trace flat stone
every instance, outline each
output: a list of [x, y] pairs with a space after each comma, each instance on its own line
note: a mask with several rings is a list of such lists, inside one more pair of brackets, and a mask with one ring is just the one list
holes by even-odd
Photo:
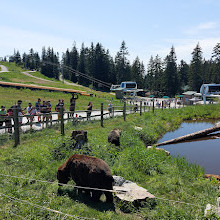
[[209, 204], [208, 205], [207, 203], [206, 208], [204, 212], [204, 216], [207, 217], [211, 216], [210, 215], [214, 214], [218, 217], [220, 217], [220, 207], [217, 207], [213, 205]]
[[144, 129], [142, 127], [134, 126], [134, 128], [136, 131], [140, 131]]
[[[118, 191], [116, 194], [117, 197], [121, 200], [132, 202], [136, 200], [143, 200], [147, 198], [151, 198], [152, 199], [156, 197], [150, 193], [144, 188], [137, 185], [136, 183], [129, 181], [125, 180], [122, 184], [118, 184], [113, 186], [113, 190]], [[115, 179], [116, 175], [114, 178]], [[122, 178], [124, 179], [123, 176]], [[120, 179], [119, 177], [118, 179]]]

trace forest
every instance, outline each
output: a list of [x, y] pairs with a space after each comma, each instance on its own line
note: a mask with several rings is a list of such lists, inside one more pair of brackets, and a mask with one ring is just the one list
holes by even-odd
[[[115, 57], [111, 56], [109, 50], [104, 48], [101, 43], [93, 44], [92, 42], [90, 47], [86, 47], [83, 42], [79, 51], [74, 43], [72, 48], [66, 50], [61, 56], [50, 47], [46, 48], [43, 46], [41, 56], [33, 48], [27, 53], [20, 54], [20, 52], [15, 50], [13, 55], [9, 57], [9, 62], [13, 62], [26, 68], [32, 70], [37, 70], [46, 76], [58, 79], [61, 71], [65, 79], [93, 88], [108, 91], [111, 84], [119, 84], [123, 81], [136, 81], [139, 87], [159, 97], [165, 95], [172, 97], [185, 91], [190, 90], [199, 92], [202, 83], [220, 83], [220, 43], [217, 43], [213, 49], [211, 58], [207, 60], [203, 57], [202, 49], [198, 43], [190, 55], [193, 55], [189, 64], [182, 59], [178, 65], [174, 46], [171, 47], [170, 52], [164, 59], [158, 55], [150, 57], [146, 68], [143, 63], [137, 56], [133, 62], [129, 60], [129, 52], [125, 42], [123, 41]], [[6, 57], [3, 59], [6, 61]]]

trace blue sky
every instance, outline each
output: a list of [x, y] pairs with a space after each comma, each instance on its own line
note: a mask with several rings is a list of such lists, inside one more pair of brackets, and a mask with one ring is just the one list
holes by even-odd
[[65, 52], [67, 48], [71, 48], [74, 42], [79, 50], [83, 41], [86, 46], [90, 46], [91, 42], [95, 43], [100, 42], [110, 53], [114, 57], [119, 50], [122, 41], [125, 40], [130, 56], [131, 63], [138, 56], [147, 65], [151, 55], [154, 56], [158, 55], [163, 58], [169, 53], [172, 45], [174, 46], [178, 60], [182, 59], [188, 62], [191, 60], [191, 54], [197, 43], [199, 42], [202, 49], [204, 58], [209, 59], [211, 58], [213, 47], [220, 42], [220, 0], [107, 0], [65, 0], [61, 1], [51, 0], [37, 0], [39, 1], [15, 0], [6, 1], [0, 0], [0, 57], [13, 54], [14, 49], [19, 50], [21, 53], [28, 52], [31, 47], [40, 54], [43, 46], [49, 46], [53, 47], [55, 51], [60, 53]]

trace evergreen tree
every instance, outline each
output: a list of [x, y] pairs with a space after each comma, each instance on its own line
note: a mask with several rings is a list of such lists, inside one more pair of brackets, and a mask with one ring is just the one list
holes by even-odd
[[[81, 47], [80, 53], [78, 67], [77, 65], [77, 70], [82, 73], [87, 74], [86, 69], [86, 60], [87, 50], [84, 46], [84, 42]], [[89, 85], [89, 81], [82, 77], [81, 76], [77, 76], [79, 84], [85, 85]]]
[[217, 43], [215, 47], [213, 49], [212, 57], [214, 60], [212, 71], [213, 75], [212, 73], [212, 82], [219, 83], [220, 83], [220, 43]]
[[154, 79], [155, 75], [154, 66], [155, 68], [154, 59], [152, 55], [151, 57], [148, 64], [147, 73], [146, 78], [145, 76], [146, 87], [149, 91], [153, 92], [154, 90]]
[[17, 64], [21, 64], [21, 58], [20, 53], [17, 49], [17, 51], [14, 51], [14, 62]]
[[70, 63], [71, 62], [70, 59], [71, 61], [69, 49], [67, 49], [65, 54], [63, 54], [62, 58], [62, 62], [64, 66], [63, 67], [62, 69], [63, 73], [63, 77], [66, 79], [70, 80], [71, 76], [70, 70], [67, 68], [64, 67], [69, 67], [71, 66]]
[[189, 69], [189, 65], [183, 60], [181, 60], [180, 63], [179, 67], [178, 65], [178, 69], [179, 81], [180, 79], [179, 85], [181, 89], [181, 91], [185, 91], [185, 88], [189, 87], [188, 86]]
[[175, 51], [173, 45], [169, 54], [166, 58], [165, 61], [165, 68], [163, 80], [164, 91], [166, 95], [170, 96], [174, 96], [178, 92], [179, 88], [179, 83], [177, 71], [176, 56]]
[[[73, 70], [77, 70], [77, 68], [79, 60], [79, 54], [77, 50], [75, 43], [70, 53], [70, 66]], [[70, 73], [70, 80], [73, 82], [77, 82], [77, 78], [75, 74], [76, 73], [70, 72]]]
[[142, 64], [137, 56], [133, 63], [131, 67], [131, 80], [136, 82], [138, 86], [138, 88], [143, 88], [143, 77], [144, 71], [143, 62]]
[[129, 55], [125, 42], [123, 41], [121, 45], [120, 50], [117, 54], [115, 58], [115, 64], [116, 74], [117, 82], [119, 85], [122, 81], [126, 81], [130, 80], [130, 64], [128, 59], [127, 58], [128, 54]]
[[189, 83], [191, 91], [192, 90], [199, 91], [201, 86], [203, 83], [202, 66], [202, 52], [201, 48], [198, 43], [192, 53], [192, 59], [190, 65]]

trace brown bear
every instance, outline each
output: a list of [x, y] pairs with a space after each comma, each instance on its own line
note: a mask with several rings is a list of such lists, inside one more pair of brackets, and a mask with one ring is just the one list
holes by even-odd
[[108, 138], [108, 142], [114, 144], [116, 146], [120, 146], [120, 137], [121, 131], [118, 129], [114, 129], [109, 133]]
[[[90, 156], [84, 155], [74, 154], [62, 165], [58, 168], [57, 173], [57, 178], [59, 183], [66, 184], [70, 179], [74, 180], [77, 186], [78, 186], [103, 189], [112, 190], [113, 186], [114, 178], [113, 180], [112, 174], [108, 165], [102, 160], [98, 158]], [[90, 191], [91, 192], [93, 200], [98, 201], [103, 193], [105, 194], [107, 202], [113, 202], [113, 197], [112, 192], [96, 190], [83, 189], [86, 193], [90, 195]], [[77, 191], [82, 192], [82, 190], [80, 189]]]

